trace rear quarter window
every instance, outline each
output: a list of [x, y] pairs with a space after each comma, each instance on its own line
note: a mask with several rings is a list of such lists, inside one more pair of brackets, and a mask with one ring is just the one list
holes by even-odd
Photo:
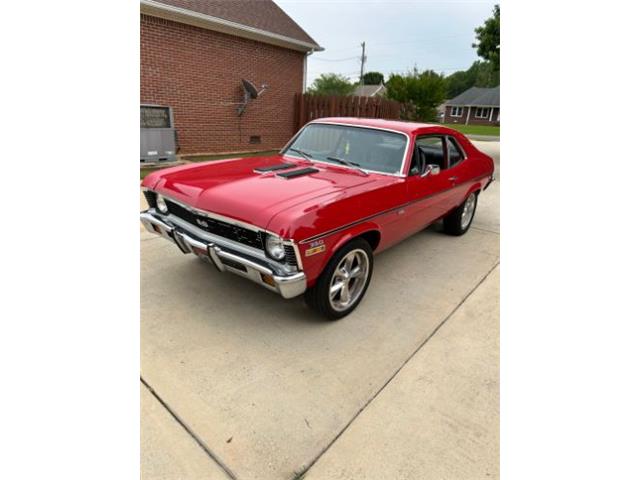
[[458, 144], [456, 140], [451, 137], [447, 137], [447, 146], [449, 161], [449, 167], [453, 167], [459, 163], [464, 159], [464, 154], [461, 148]]

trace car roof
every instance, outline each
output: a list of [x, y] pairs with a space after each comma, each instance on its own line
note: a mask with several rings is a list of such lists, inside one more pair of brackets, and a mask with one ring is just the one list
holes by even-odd
[[370, 118], [342, 117], [327, 117], [315, 119], [308, 123], [337, 123], [357, 126], [378, 128], [391, 130], [409, 134], [428, 128], [446, 128], [438, 124], [433, 124], [395, 120], [374, 119]]

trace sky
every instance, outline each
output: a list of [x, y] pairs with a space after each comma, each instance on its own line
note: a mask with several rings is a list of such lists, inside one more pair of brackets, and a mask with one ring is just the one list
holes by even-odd
[[378, 71], [384, 73], [386, 79], [390, 73], [405, 73], [415, 66], [420, 70], [430, 69], [448, 75], [458, 70], [465, 70], [478, 58], [475, 49], [471, 46], [475, 39], [474, 29], [491, 16], [493, 7], [499, 1], [463, 0], [440, 1], [433, 0], [274, 0], [278, 5], [326, 50], [315, 53], [308, 58], [307, 86], [322, 73], [340, 73], [355, 81], [359, 78], [360, 66], [361, 42], [366, 42], [366, 56], [365, 71]]

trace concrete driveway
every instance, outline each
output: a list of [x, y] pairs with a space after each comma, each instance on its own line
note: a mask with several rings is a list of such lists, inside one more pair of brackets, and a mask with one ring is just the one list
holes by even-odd
[[[289, 479], [301, 477], [317, 479], [386, 478], [490, 478], [498, 476], [499, 345], [498, 340], [499, 180], [481, 195], [473, 227], [464, 237], [448, 237], [435, 225], [376, 257], [373, 279], [365, 299], [354, 313], [339, 322], [327, 322], [307, 310], [301, 298], [285, 301], [258, 286], [230, 274], [222, 274], [192, 256], [182, 255], [173, 244], [141, 231], [141, 466], [143, 479]], [[499, 142], [475, 143], [499, 161]]]

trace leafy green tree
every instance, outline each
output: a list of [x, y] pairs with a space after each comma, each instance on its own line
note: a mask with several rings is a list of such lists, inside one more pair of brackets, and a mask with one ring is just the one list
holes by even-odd
[[499, 85], [500, 79], [499, 69], [495, 69], [493, 65], [489, 62], [484, 62], [476, 61], [469, 69], [471, 75], [474, 80], [474, 86], [481, 87], [493, 87]]
[[495, 70], [499, 72], [500, 64], [500, 5], [494, 5], [493, 16], [486, 20], [484, 25], [475, 29], [477, 43], [472, 44], [477, 50], [478, 55], [490, 62]]
[[479, 87], [495, 87], [500, 83], [499, 71], [496, 71], [490, 62], [477, 60], [470, 68], [465, 71], [458, 71], [450, 75], [445, 78], [446, 90], [446, 97], [449, 99], [453, 98], [461, 93], [474, 86]]
[[363, 81], [365, 85], [379, 85], [384, 82], [384, 76], [382, 73], [373, 71], [372, 72], [368, 72], [363, 75]]
[[330, 73], [328, 74], [322, 74], [314, 80], [313, 84], [308, 88], [307, 93], [315, 95], [329, 95], [346, 96], [351, 94], [355, 89], [354, 85], [350, 83], [349, 79], [339, 74]]
[[474, 85], [475, 79], [469, 74], [469, 70], [465, 71], [458, 71], [450, 75], [445, 78], [446, 90], [446, 97], [449, 99], [453, 98], [465, 91]]
[[430, 70], [426, 70], [420, 73], [416, 68], [412, 71], [405, 75], [392, 74], [386, 82], [387, 94], [388, 98], [407, 104], [408, 106], [404, 111], [409, 113], [405, 114], [407, 120], [434, 121], [437, 113], [436, 107], [442, 103], [445, 99], [446, 89], [445, 81], [442, 75]]

